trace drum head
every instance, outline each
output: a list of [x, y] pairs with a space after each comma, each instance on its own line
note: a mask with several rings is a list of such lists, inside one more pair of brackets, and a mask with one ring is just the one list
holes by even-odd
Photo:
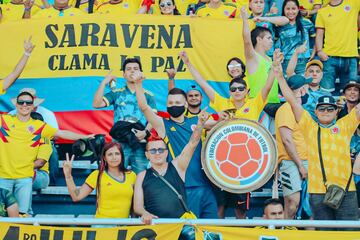
[[231, 120], [220, 122], [208, 134], [203, 146], [201, 159], [203, 168], [207, 176], [215, 185], [224, 190], [234, 193], [246, 193], [257, 189], [264, 185], [271, 177], [275, 170], [277, 159], [277, 150], [275, 141], [270, 133], [261, 125], [257, 122], [245, 119], [231, 119]]

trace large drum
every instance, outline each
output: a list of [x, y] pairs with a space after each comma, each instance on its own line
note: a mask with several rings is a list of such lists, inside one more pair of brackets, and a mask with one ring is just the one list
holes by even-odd
[[261, 125], [257, 122], [245, 119], [231, 119], [231, 120], [220, 122], [208, 134], [203, 146], [202, 153], [202, 165], [208, 178], [217, 186], [224, 190], [235, 193], [246, 193], [257, 189], [264, 185], [271, 177], [275, 170], [277, 159], [277, 150], [275, 141], [270, 133]]

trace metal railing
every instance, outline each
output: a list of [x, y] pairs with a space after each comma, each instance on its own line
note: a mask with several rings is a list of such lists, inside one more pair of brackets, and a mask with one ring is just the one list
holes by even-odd
[[[359, 228], [360, 231], [360, 221], [339, 221], [331, 220], [333, 221], [315, 220], [258, 220], [246, 219], [242, 220], [234, 219], [154, 219], [152, 224], [167, 224], [184, 223], [187, 225], [196, 225], [219, 226], [237, 226], [245, 227], [266, 226], [271, 229], [278, 227], [285, 226], [299, 227], [304, 228], [308, 227], [323, 228]], [[91, 218], [25, 218], [0, 218], [0, 222], [19, 224], [46, 225], [74, 225], [79, 226], [102, 225], [144, 225], [139, 218], [113, 219]]]

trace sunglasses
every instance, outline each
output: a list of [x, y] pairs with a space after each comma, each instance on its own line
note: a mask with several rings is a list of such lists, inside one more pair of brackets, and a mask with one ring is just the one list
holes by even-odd
[[230, 92], [236, 92], [238, 90], [241, 92], [245, 90], [247, 88], [244, 86], [240, 86], [238, 87], [230, 87]]
[[320, 112], [324, 112], [326, 111], [330, 113], [335, 111], [337, 108], [338, 107], [332, 106], [320, 106], [316, 109]]
[[158, 5], [162, 8], [164, 8], [166, 6], [170, 7], [171, 5], [172, 7], [173, 3], [169, 1], [167, 2], [161, 3]]
[[31, 100], [17, 100], [17, 104], [20, 105], [24, 105], [25, 104], [27, 106], [33, 105], [34, 102]]
[[229, 67], [227, 68], [231, 70], [232, 69], [236, 68], [237, 67], [241, 67], [241, 64], [239, 63], [237, 64], [230, 64], [226, 67]]
[[164, 153], [167, 149], [165, 148], [161, 148], [155, 149], [157, 148], [154, 148], [147, 150], [150, 154], [155, 154], [159, 153], [160, 154]]

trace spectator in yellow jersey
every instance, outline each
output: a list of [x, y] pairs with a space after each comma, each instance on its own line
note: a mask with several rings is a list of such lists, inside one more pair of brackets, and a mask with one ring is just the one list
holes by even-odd
[[[251, 99], [248, 99], [247, 97], [249, 90], [246, 82], [240, 77], [234, 78], [229, 84], [229, 90], [230, 98], [226, 98], [219, 95], [207, 82], [192, 64], [189, 59], [185, 51], [180, 53], [180, 57], [186, 65], [195, 80], [210, 99], [210, 105], [214, 110], [218, 112], [226, 110], [236, 110], [235, 116], [241, 118], [245, 118], [257, 121], [267, 101], [267, 98], [274, 80], [274, 75], [271, 69], [268, 75], [268, 78], [265, 85], [259, 93], [258, 95]], [[276, 57], [280, 57], [277, 54]]]
[[12, 0], [7, 4], [3, 4], [2, 7], [2, 13], [3, 17], [1, 22], [12, 21], [17, 21], [27, 17], [30, 13], [34, 14], [41, 10], [47, 5], [40, 0]]
[[[288, 103], [284, 103], [279, 109], [276, 114], [275, 120], [276, 130], [276, 139], [278, 151], [278, 160], [280, 177], [279, 177], [282, 187], [285, 205], [285, 219], [293, 219], [297, 211], [300, 201], [300, 194], [302, 183], [307, 177], [307, 167], [308, 163], [307, 161], [306, 146], [303, 135], [296, 121], [290, 106]], [[294, 75], [288, 79], [288, 83], [299, 103], [301, 103], [302, 89], [303, 86], [311, 81], [311, 79], [306, 79], [302, 76], [298, 75]]]
[[69, 4], [69, 0], [55, 0], [53, 5], [50, 8], [44, 9], [35, 14], [30, 17], [35, 19], [46, 18], [53, 18], [73, 16], [81, 16], [87, 14], [81, 10], [77, 8], [71, 7]]
[[240, 77], [245, 79], [243, 80], [247, 80], [245, 78], [246, 67], [244, 63], [241, 59], [237, 57], [232, 57], [234, 58], [229, 59], [226, 66], [227, 71], [230, 77], [233, 78]]
[[36, 45], [33, 45], [31, 41], [31, 36], [29, 39], [24, 41], [24, 53], [23, 55], [17, 64], [14, 70], [7, 76], [3, 79], [0, 79], [0, 95], [5, 94], [6, 90], [13, 84], [20, 75], [25, 67], [28, 60], [35, 46]]
[[[324, 77], [321, 83], [321, 87], [330, 92], [334, 92], [336, 96], [340, 94], [350, 79], [358, 79], [357, 73], [358, 41], [357, 31], [358, 29], [358, 19], [360, 8], [360, 0], [331, 0], [328, 6], [321, 8], [318, 12], [316, 20], [316, 48], [317, 54], [323, 63], [324, 65]], [[338, 77], [340, 80], [340, 86], [335, 85], [335, 81]]]
[[[307, 146], [307, 153], [309, 165], [308, 170], [308, 191], [310, 195], [310, 203], [313, 214], [314, 220], [358, 220], [358, 216], [357, 199], [354, 181], [352, 175], [352, 166], [350, 155], [350, 142], [353, 135], [360, 122], [360, 104], [353, 108], [351, 112], [340, 120], [336, 121], [337, 111], [337, 106], [334, 98], [330, 96], [323, 96], [318, 99], [315, 112], [317, 119], [314, 121], [309, 112], [305, 111], [292, 92], [282, 74], [282, 67], [278, 61], [274, 67], [274, 71], [278, 80], [282, 92], [288, 103], [290, 104], [296, 120], [303, 134]], [[332, 207], [323, 203], [325, 193], [335, 187], [343, 189], [346, 193], [338, 208]]]
[[237, 13], [237, 10], [235, 5], [227, 3], [223, 3], [222, 0], [211, 0], [205, 5], [204, 5], [196, 10], [196, 15], [202, 17], [208, 17], [222, 19], [231, 18], [235, 18]]
[[38, 152], [38, 148], [43, 138], [48, 138], [59, 137], [64, 139], [75, 140], [82, 138], [88, 138], [95, 135], [84, 135], [65, 130], [61, 130], [54, 128], [39, 120], [32, 119], [30, 115], [34, 107], [34, 96], [27, 92], [21, 92], [16, 98], [16, 107], [17, 111], [16, 115], [2, 114], [0, 117], [0, 185], [14, 193], [19, 205], [19, 211], [23, 214], [27, 214], [29, 209], [30, 202], [30, 198], [32, 191], [32, 180], [34, 173], [34, 165]]
[[128, 218], [130, 214], [136, 177], [135, 173], [125, 168], [124, 161], [124, 153], [120, 144], [116, 142], [109, 142], [104, 145], [101, 156], [101, 161], [99, 170], [96, 170], [89, 175], [83, 185], [79, 188], [77, 188], [71, 175], [72, 163], [74, 159], [74, 155], [72, 155], [70, 159], [68, 154], [66, 154], [66, 161], [64, 164], [63, 169], [69, 193], [73, 201], [76, 202], [80, 201], [88, 196], [96, 188], [96, 218]]
[[315, 22], [315, 18], [318, 11], [321, 8], [322, 4], [322, 0], [299, 0], [300, 8], [300, 12], [302, 16], [312, 20], [312, 22]]
[[97, 7], [104, 1], [102, 0], [96, 0], [92, 1], [86, 0], [69, 0], [69, 6], [77, 8], [81, 10], [86, 13], [91, 13], [95, 12]]
[[122, 16], [127, 15], [136, 14], [140, 6], [140, 0], [108, 0], [110, 1], [105, 1], [97, 6], [95, 13], [96, 12], [100, 14], [113, 14], [117, 16]]

